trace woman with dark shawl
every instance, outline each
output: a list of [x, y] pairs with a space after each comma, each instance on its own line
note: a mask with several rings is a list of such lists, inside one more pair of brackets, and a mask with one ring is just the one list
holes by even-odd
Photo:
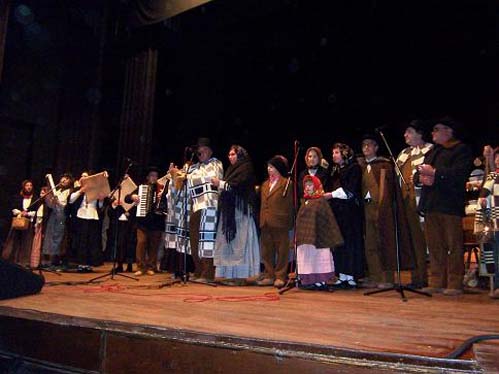
[[260, 274], [260, 253], [258, 236], [254, 217], [256, 196], [255, 191], [256, 179], [252, 163], [246, 150], [238, 145], [231, 145], [228, 156], [230, 165], [226, 171], [223, 180], [212, 178], [212, 184], [220, 190], [219, 203], [219, 217], [214, 256], [214, 264], [216, 268], [216, 277], [220, 278], [233, 279], [236, 284], [243, 284], [245, 279]]

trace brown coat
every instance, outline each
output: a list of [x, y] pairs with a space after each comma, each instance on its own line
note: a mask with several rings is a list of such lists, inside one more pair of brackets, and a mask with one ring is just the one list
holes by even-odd
[[297, 245], [306, 244], [312, 244], [317, 248], [334, 248], [343, 245], [343, 238], [336, 220], [332, 211], [326, 200], [320, 198], [305, 201], [301, 206], [297, 216], [296, 229], [296, 235]]
[[[396, 244], [394, 213], [394, 206], [398, 207], [396, 213], [398, 224], [398, 231], [400, 255], [400, 265], [402, 270], [412, 269], [414, 266], [414, 254], [404, 206], [402, 199], [400, 188], [395, 178], [395, 171], [390, 161], [382, 157], [380, 157], [371, 163], [371, 172], [374, 179], [374, 183], [370, 189], [371, 197], [378, 207], [377, 215], [378, 219], [378, 248], [385, 271], [392, 270], [396, 270], [397, 266]], [[364, 197], [368, 189], [368, 182], [366, 179], [366, 165], [363, 165], [362, 193]], [[366, 237], [365, 240], [371, 240]]]
[[282, 196], [286, 185], [286, 179], [281, 177], [276, 183], [272, 191], [269, 191], [270, 185], [268, 179], [262, 184], [261, 193], [260, 218], [260, 227], [263, 228], [265, 226], [275, 228], [291, 229], [293, 226], [293, 203], [292, 196], [293, 186], [291, 182], [285, 197]]

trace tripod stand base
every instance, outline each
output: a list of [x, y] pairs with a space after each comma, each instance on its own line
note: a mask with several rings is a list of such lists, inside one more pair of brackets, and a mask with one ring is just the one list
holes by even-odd
[[31, 270], [33, 272], [37, 271], [41, 276], [42, 274], [42, 272], [47, 272], [55, 274], [59, 276], [61, 276], [63, 275], [59, 272], [53, 270], [47, 269], [41, 268], [43, 267], [38, 266], [38, 267], [28, 269]]
[[87, 282], [90, 283], [91, 283], [99, 279], [101, 279], [108, 276], [112, 276], [111, 277], [110, 279], [114, 279], [114, 275], [123, 277], [137, 281], [139, 281], [139, 279], [134, 277], [119, 273], [117, 273], [117, 272], [113, 270], [107, 273], [91, 279]]
[[400, 284], [395, 286], [387, 288], [370, 291], [364, 293], [365, 296], [391, 291], [395, 291], [399, 293], [403, 301], [406, 302], [407, 300], [406, 295], [405, 297], [404, 291], [407, 291], [415, 293], [421, 295], [429, 297], [432, 297], [432, 295], [428, 293], [422, 291], [416, 290], [410, 287], [404, 286]]

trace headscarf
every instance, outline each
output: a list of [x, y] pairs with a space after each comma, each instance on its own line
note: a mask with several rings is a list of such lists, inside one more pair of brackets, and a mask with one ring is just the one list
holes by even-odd
[[[305, 199], [316, 199], [322, 197], [324, 192], [322, 184], [320, 180], [320, 179], [315, 176], [310, 175], [306, 175], [303, 180], [304, 196]], [[311, 195], [307, 194], [306, 188], [305, 187], [306, 183], [311, 181], [313, 181], [312, 182], [314, 186], [314, 190], [312, 194]]]

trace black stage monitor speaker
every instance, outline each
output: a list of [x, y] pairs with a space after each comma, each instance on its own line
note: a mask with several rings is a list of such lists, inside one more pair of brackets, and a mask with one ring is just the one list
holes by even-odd
[[18, 265], [0, 259], [0, 300], [35, 294], [40, 292], [45, 282], [45, 280], [43, 276], [36, 274]]

